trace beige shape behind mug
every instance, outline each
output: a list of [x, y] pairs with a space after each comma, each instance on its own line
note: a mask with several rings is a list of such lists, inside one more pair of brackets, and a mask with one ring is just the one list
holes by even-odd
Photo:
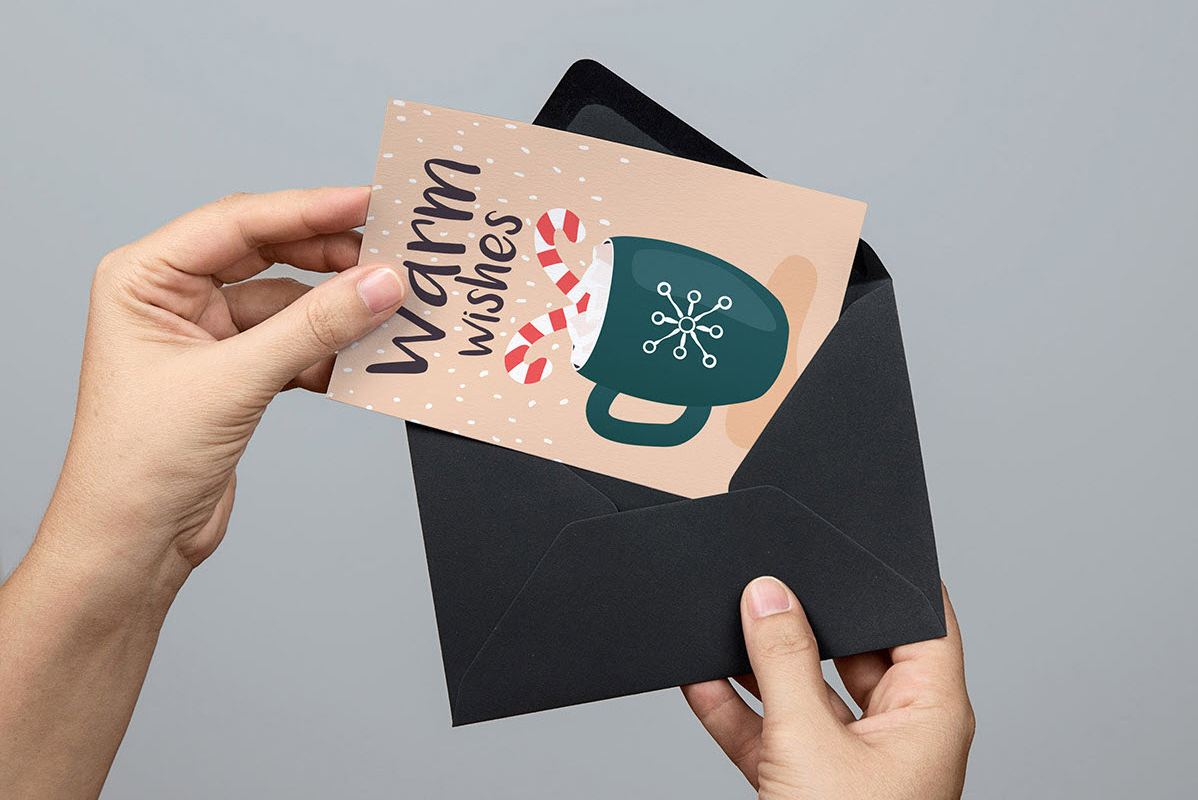
[[728, 438], [739, 447], [749, 449], [769, 421], [773, 409], [778, 408], [800, 374], [800, 366], [796, 357], [796, 348], [807, 312], [814, 297], [817, 278], [815, 266], [806, 257], [792, 256], [783, 260], [770, 276], [766, 286], [788, 311], [801, 310], [799, 319], [790, 319], [790, 338], [788, 354], [779, 375], [764, 397], [768, 402], [744, 403], [729, 407], [726, 417], [726, 430]]

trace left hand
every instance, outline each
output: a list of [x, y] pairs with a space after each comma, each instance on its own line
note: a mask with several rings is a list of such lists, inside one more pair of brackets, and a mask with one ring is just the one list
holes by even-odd
[[[376, 327], [397, 310], [404, 284], [393, 268], [356, 266], [361, 238], [353, 229], [365, 222], [370, 189], [347, 188], [232, 196], [185, 215], [103, 259], [93, 281], [75, 423], [59, 483], [29, 553], [0, 589], [0, 794], [6, 797], [92, 797], [98, 795], [129, 720], [168, 608], [191, 570], [212, 553], [224, 536], [233, 504], [236, 466], [269, 401], [285, 387], [326, 390], [334, 352]], [[251, 279], [276, 261], [335, 276], [314, 289], [289, 279]]]
[[[62, 475], [39, 536], [60, 550], [87, 551], [96, 563], [125, 563], [175, 585], [214, 551], [224, 535], [233, 503], [236, 465], [269, 401], [287, 387], [326, 391], [335, 351], [376, 327], [395, 312], [403, 297], [403, 283], [393, 268], [356, 266], [362, 236], [352, 229], [364, 223], [371, 192], [366, 186], [230, 196], [176, 219], [159, 230], [104, 257], [93, 282], [75, 425]], [[248, 280], [277, 261], [320, 273], [340, 273], [314, 289], [288, 278]]]

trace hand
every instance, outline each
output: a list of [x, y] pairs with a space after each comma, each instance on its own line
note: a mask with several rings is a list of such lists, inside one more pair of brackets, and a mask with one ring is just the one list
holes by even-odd
[[[282, 388], [327, 389], [334, 351], [367, 333], [397, 311], [404, 287], [393, 268], [356, 266], [361, 238], [353, 229], [364, 222], [371, 192], [364, 187], [232, 196], [188, 214], [104, 258], [94, 277], [74, 430], [58, 486], [29, 553], [0, 589], [0, 787], [5, 797], [90, 797], [98, 794], [130, 718], [168, 608], [190, 571], [215, 550], [225, 533], [233, 503], [236, 465], [268, 403]], [[313, 271], [340, 273], [313, 289], [289, 279], [249, 280], [276, 261]]]
[[[353, 228], [364, 223], [371, 190], [359, 187], [230, 196], [178, 218], [152, 234], [104, 257], [94, 277], [75, 425], [60, 482], [40, 535], [61, 550], [120, 553], [140, 568], [150, 565], [168, 582], [177, 582], [215, 550], [224, 535], [234, 500], [235, 468], [266, 406], [281, 389], [297, 386], [321, 392], [327, 388], [334, 351], [373, 329], [397, 310], [404, 286], [394, 269], [356, 266], [361, 238]], [[341, 273], [314, 289], [288, 278], [248, 280], [277, 261], [315, 272]]]
[[961, 797], [975, 722], [965, 687], [961, 640], [954, 613], [945, 592], [947, 637], [836, 660], [836, 667], [850, 696], [864, 712], [858, 720], [838, 694], [823, 680], [816, 641], [796, 596], [777, 579], [766, 577], [750, 582], [741, 599], [741, 616], [753, 673], [736, 680], [763, 702], [764, 717], [756, 715], [726, 679], [682, 687], [688, 703], [705, 728], [763, 798], [802, 800], [813, 798], [936, 800]]

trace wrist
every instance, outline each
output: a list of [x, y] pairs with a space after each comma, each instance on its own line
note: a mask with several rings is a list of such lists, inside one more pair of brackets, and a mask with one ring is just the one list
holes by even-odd
[[133, 619], [159, 625], [192, 568], [180, 555], [169, 539], [124, 529], [116, 530], [107, 526], [119, 523], [89, 522], [80, 518], [64, 519], [53, 503], [20, 569], [36, 572], [48, 590], [85, 612], [90, 622], [100, 626], [121, 625]]
[[[117, 531], [94, 529], [78, 518], [66, 525], [59, 506], [52, 506], [28, 553], [10, 577], [0, 585], [0, 705], [0, 718], [6, 722], [0, 757], [0, 784], [21, 796], [98, 796], [105, 777], [128, 723], [169, 607], [187, 572], [169, 559], [153, 559]], [[124, 551], [112, 543], [127, 541]]]

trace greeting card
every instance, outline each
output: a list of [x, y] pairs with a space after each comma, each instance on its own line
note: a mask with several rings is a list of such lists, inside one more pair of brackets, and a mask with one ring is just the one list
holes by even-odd
[[388, 106], [361, 261], [393, 264], [410, 286], [407, 301], [394, 318], [338, 355], [330, 397], [468, 437], [615, 476], [690, 498], [726, 492], [730, 478], [838, 319], [866, 207], [861, 202], [598, 139], [396, 99]]

